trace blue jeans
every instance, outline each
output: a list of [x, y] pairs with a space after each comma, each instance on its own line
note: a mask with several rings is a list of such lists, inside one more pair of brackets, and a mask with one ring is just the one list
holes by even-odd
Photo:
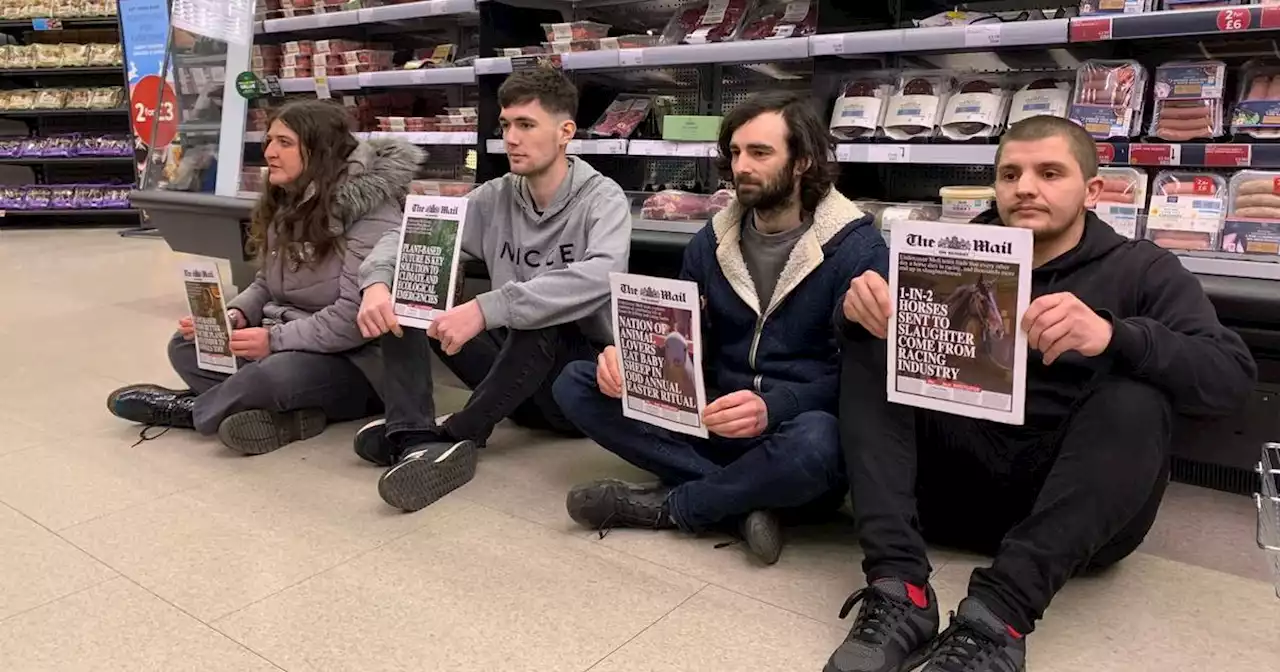
[[621, 401], [602, 395], [596, 384], [596, 363], [579, 360], [566, 366], [552, 387], [555, 400], [568, 418], [587, 436], [626, 461], [657, 476], [663, 483], [674, 487], [667, 500], [672, 517], [681, 528], [692, 532], [760, 509], [786, 509], [802, 507], [846, 488], [836, 417], [823, 411], [807, 411], [779, 425], [773, 432], [749, 439], [698, 438], [623, 417]]

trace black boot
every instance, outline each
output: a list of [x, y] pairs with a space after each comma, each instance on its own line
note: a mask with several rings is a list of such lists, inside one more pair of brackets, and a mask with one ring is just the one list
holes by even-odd
[[189, 390], [174, 390], [155, 385], [143, 384], [124, 387], [114, 391], [108, 396], [107, 405], [110, 412], [117, 417], [149, 426], [171, 427], [193, 429], [193, 406], [197, 395]]
[[566, 507], [571, 518], [582, 526], [601, 531], [602, 535], [613, 527], [627, 527], [657, 529], [673, 529], [677, 527], [665, 502], [670, 489], [658, 484], [636, 484], [614, 479], [605, 479], [576, 486], [569, 491], [566, 500]]

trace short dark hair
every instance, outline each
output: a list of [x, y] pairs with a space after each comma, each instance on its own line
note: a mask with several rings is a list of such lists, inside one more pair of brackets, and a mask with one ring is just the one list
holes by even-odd
[[998, 168], [1005, 144], [1012, 141], [1034, 141], [1057, 137], [1066, 139], [1070, 152], [1077, 162], [1085, 180], [1091, 179], [1098, 175], [1098, 159], [1096, 142], [1082, 126], [1063, 118], [1047, 115], [1039, 115], [1024, 119], [1010, 126], [1002, 136], [996, 153], [995, 163]]
[[536, 100], [550, 113], [564, 114], [573, 119], [577, 116], [579, 95], [576, 86], [559, 70], [545, 65], [531, 69], [519, 71], [511, 75], [503, 82], [498, 91], [498, 103], [503, 108], [523, 104]]
[[833, 144], [826, 125], [819, 116], [815, 107], [805, 94], [783, 91], [773, 91], [752, 95], [729, 111], [722, 121], [718, 142], [719, 157], [717, 163], [723, 174], [732, 175], [732, 159], [730, 147], [733, 134], [745, 124], [765, 113], [779, 113], [783, 118], [788, 131], [787, 146], [791, 163], [808, 160], [810, 166], [800, 176], [800, 194], [802, 209], [812, 212], [829, 192], [838, 174], [838, 165], [832, 161]]

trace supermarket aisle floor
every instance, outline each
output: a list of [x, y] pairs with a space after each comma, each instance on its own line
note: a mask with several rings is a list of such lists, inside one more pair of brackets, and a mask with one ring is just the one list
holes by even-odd
[[[586, 441], [564, 441], [503, 427], [485, 454], [476, 481], [421, 513], [403, 516], [382, 505], [375, 492], [376, 473], [349, 450], [354, 425], [337, 426], [318, 438], [257, 459], [231, 456], [215, 442], [177, 431], [134, 447], [137, 429], [107, 415], [103, 397], [119, 384], [138, 381], [174, 383], [162, 347], [184, 306], [176, 284], [175, 255], [159, 240], [122, 240], [111, 231], [0, 232], [0, 518], [0, 670], [136, 671], [383, 670], [514, 671], [774, 670], [816, 672], [846, 631], [836, 614], [847, 594], [859, 586], [857, 545], [844, 522], [798, 532], [777, 567], [754, 567], [738, 547], [714, 549], [714, 540], [619, 529], [603, 539], [573, 526], [562, 509], [565, 490], [584, 478], [637, 473]], [[1080, 671], [1273, 670], [1280, 608], [1253, 542], [1252, 503], [1247, 499], [1176, 486], [1144, 551], [1104, 576], [1076, 581], [1062, 594], [1030, 642], [1033, 671]], [[935, 584], [946, 609], [954, 607], [978, 558], [938, 551]], [[461, 403], [461, 393], [445, 390], [444, 411]]]

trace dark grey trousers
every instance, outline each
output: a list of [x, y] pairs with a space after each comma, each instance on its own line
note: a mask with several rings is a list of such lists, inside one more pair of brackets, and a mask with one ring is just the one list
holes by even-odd
[[183, 339], [179, 332], [169, 341], [168, 354], [172, 366], [188, 387], [199, 395], [194, 406], [194, 427], [201, 434], [215, 434], [221, 421], [231, 414], [248, 410], [266, 410], [280, 412], [310, 408], [320, 409], [331, 423], [352, 420], [381, 412], [381, 401], [361, 370], [344, 355], [294, 351], [276, 352], [259, 361], [238, 360], [238, 373], [230, 375], [198, 369], [195, 342]]

